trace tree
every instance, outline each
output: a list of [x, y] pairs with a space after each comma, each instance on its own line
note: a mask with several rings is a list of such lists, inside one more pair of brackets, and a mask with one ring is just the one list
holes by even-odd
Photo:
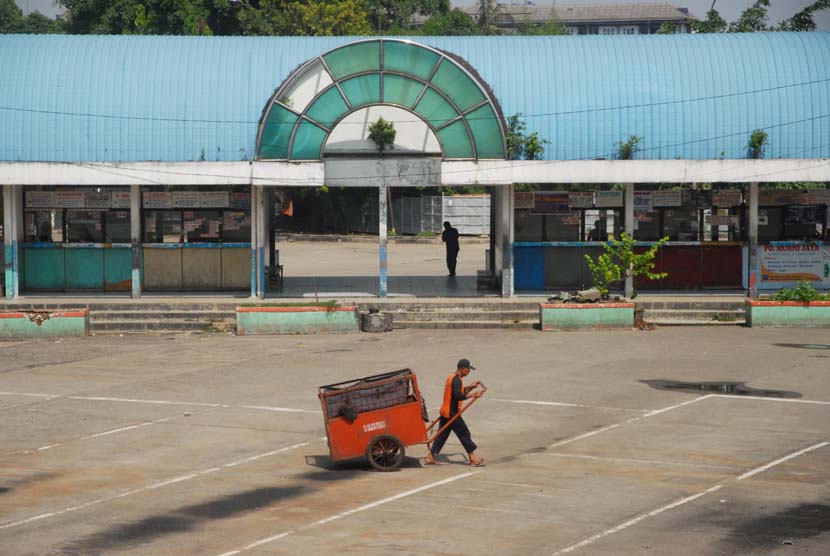
[[768, 30], [767, 23], [767, 10], [770, 4], [770, 0], [756, 0], [752, 5], [742, 12], [738, 20], [732, 23], [729, 27], [729, 32], [758, 32]]
[[764, 157], [766, 145], [768, 140], [768, 134], [764, 131], [759, 129], [752, 132], [750, 136], [749, 141], [746, 147], [747, 151], [747, 158], [754, 159], [760, 159]]
[[718, 33], [725, 32], [728, 27], [728, 23], [720, 16], [719, 12], [712, 7], [706, 14], [706, 18], [702, 21], [696, 21], [692, 23], [692, 30], [696, 33]]
[[[635, 253], [635, 239], [623, 231], [619, 240], [612, 235], [607, 243], [603, 244], [604, 253], [598, 256], [595, 262], [591, 256], [586, 254], [585, 258], [594, 279], [594, 286], [602, 292], [603, 297], [607, 297], [610, 286], [632, 277], [632, 282], [636, 287], [636, 278], [642, 276], [650, 280], [666, 278], [669, 274], [652, 272], [656, 255], [660, 248], [669, 240], [668, 236], [661, 238], [643, 253]], [[637, 297], [636, 289], [632, 289], [631, 299]]]
[[502, 33], [497, 26], [496, 21], [499, 14], [499, 4], [493, 0], [479, 0], [479, 10], [477, 22], [480, 34], [485, 35], [497, 35]]
[[431, 36], [463, 36], [476, 35], [480, 32], [475, 21], [471, 16], [459, 9], [455, 8], [447, 13], [435, 15], [426, 20], [422, 31], [424, 35]]
[[551, 7], [548, 17], [542, 24], [536, 24], [530, 23], [527, 19], [519, 28], [516, 34], [523, 35], [533, 35], [537, 36], [546, 35], [567, 35], [568, 33], [566, 28], [557, 17], [555, 8]]
[[627, 141], [619, 141], [616, 143], [617, 149], [616, 157], [620, 160], [631, 160], [639, 149], [639, 144], [642, 140], [642, 138], [636, 135], [631, 135]]
[[15, 4], [14, 0], [0, 0], [0, 34], [20, 33], [27, 34], [38, 34], [59, 33], [63, 33], [62, 24], [60, 20], [51, 19], [36, 11], [24, 17], [21, 9]]
[[256, 5], [246, 5], [238, 15], [243, 34], [248, 35], [326, 36], [355, 35], [370, 35], [371, 31], [364, 2], [360, 0], [324, 0], [313, 2], [293, 0], [262, 0]]
[[57, 0], [66, 10], [66, 27], [68, 32], [79, 34], [147, 34], [170, 35], [234, 35], [240, 33], [237, 15], [237, 4], [228, 0], [146, 0], [139, 2], [132, 0]]
[[673, 22], [663, 22], [657, 32], [657, 34], [677, 34], [677, 25]]
[[392, 30], [399, 31], [405, 31], [409, 26], [412, 16], [418, 13], [425, 16], [446, 15], [450, 10], [450, 0], [366, 0], [366, 7], [369, 23], [376, 34], [387, 34]]
[[790, 19], [785, 20], [781, 22], [778, 28], [779, 31], [814, 31], [816, 27], [813, 17], [814, 12], [824, 10], [830, 9], [830, 0], [818, 0], [811, 5], [793, 15]]
[[528, 135], [525, 134], [526, 124], [521, 118], [522, 114], [518, 113], [508, 117], [506, 135], [505, 139], [506, 143], [506, 158], [509, 160], [535, 160], [540, 159], [543, 154], [545, 149], [544, 145], [549, 144], [548, 140], [539, 138], [538, 133], [534, 132]]

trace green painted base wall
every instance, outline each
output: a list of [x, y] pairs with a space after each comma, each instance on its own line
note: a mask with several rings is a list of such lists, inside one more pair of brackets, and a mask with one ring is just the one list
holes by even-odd
[[747, 305], [746, 310], [746, 322], [749, 327], [802, 327], [815, 328], [830, 327], [830, 306], [751, 306]]
[[540, 308], [541, 330], [572, 329], [580, 329], [627, 328], [634, 327], [634, 308], [580, 308], [576, 309], [564, 308]]
[[89, 315], [82, 317], [52, 317], [45, 321], [39, 326], [26, 317], [12, 318], [0, 318], [0, 339], [12, 339], [17, 340], [26, 339], [49, 338], [84, 337], [89, 334]]
[[359, 323], [358, 312], [354, 311], [325, 311], [303, 312], [237, 312], [237, 335], [266, 334], [307, 334], [330, 333], [359, 333]]

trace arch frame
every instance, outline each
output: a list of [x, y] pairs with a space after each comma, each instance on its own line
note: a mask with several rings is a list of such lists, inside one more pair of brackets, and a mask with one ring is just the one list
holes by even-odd
[[[499, 133], [499, 140], [502, 156], [484, 159], [495, 160], [505, 160], [507, 151], [506, 140], [506, 124], [499, 104], [486, 83], [467, 68], [460, 57], [433, 47], [409, 39], [369, 38], [350, 42], [328, 50], [307, 60], [290, 73], [271, 96], [263, 110], [257, 131], [255, 160], [305, 161], [322, 160], [327, 140], [334, 128], [344, 119], [356, 111], [373, 106], [388, 106], [404, 110], [428, 126], [439, 142], [444, 160], [479, 160], [479, 149], [474, 132], [466, 116], [488, 105], [495, 118]], [[324, 57], [341, 49], [367, 43], [378, 43], [379, 58], [377, 70], [360, 71], [337, 78]], [[384, 43], [398, 43], [425, 50], [437, 56], [428, 76], [423, 78], [413, 73], [385, 69], [384, 58]], [[262, 143], [265, 127], [275, 105], [290, 112], [296, 119], [293, 123], [285, 158], [262, 158]], [[483, 100], [465, 109], [461, 108], [449, 93], [431, 82], [444, 62], [463, 73], [476, 87], [483, 97]], [[301, 111], [297, 111], [279, 100], [292, 89], [311, 67], [319, 63], [333, 82], [317, 92]], [[340, 85], [344, 81], [370, 75], [379, 75], [379, 101], [353, 106]], [[384, 75], [392, 75], [418, 82], [422, 88], [410, 107], [384, 100]], [[325, 132], [316, 159], [301, 159], [292, 157], [296, 135], [302, 122], [306, 122]], [[340, 98], [347, 108], [329, 128], [306, 114], [323, 95], [328, 93], [333, 89], [337, 89]], [[435, 91], [457, 114], [437, 127], [414, 110], [428, 90]], [[473, 154], [469, 157], [447, 157], [445, 144], [438, 132], [459, 121], [463, 124]]]

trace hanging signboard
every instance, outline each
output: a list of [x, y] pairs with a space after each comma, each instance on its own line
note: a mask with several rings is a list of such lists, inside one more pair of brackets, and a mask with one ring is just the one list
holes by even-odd
[[229, 193], [225, 191], [205, 191], [201, 193], [201, 208], [227, 208], [229, 204]]
[[712, 192], [712, 205], [716, 207], [731, 207], [740, 206], [742, 197], [741, 191], [736, 189], [726, 189], [722, 190], [717, 190]]
[[81, 209], [85, 207], [85, 193], [80, 191], [57, 191], [55, 195], [56, 199], [56, 206], [60, 208], [77, 208]]
[[796, 205], [805, 204], [803, 192], [800, 190], [761, 190], [759, 193], [759, 204], [765, 206]]
[[202, 193], [198, 191], [174, 191], [172, 194], [172, 206], [175, 208], [199, 208], [201, 205]]
[[534, 208], [534, 192], [514, 192], [514, 209], [530, 209]]
[[768, 245], [761, 248], [760, 259], [762, 280], [770, 282], [790, 282], [807, 281], [817, 283], [815, 287], [830, 288], [830, 246], [821, 246], [813, 244], [804, 244], [802, 245]]
[[40, 191], [26, 191], [26, 208], [52, 208], [56, 206], [56, 202], [54, 192]]
[[706, 221], [709, 225], [714, 226], [738, 226], [739, 222], [739, 215], [724, 215], [715, 214], [707, 216]]
[[143, 207], [153, 209], [167, 209], [171, 208], [172, 202], [171, 194], [168, 192], [145, 192], [143, 195]]
[[111, 204], [112, 208], [123, 209], [131, 209], [131, 197], [130, 192], [122, 192], [112, 192], [111, 197]]
[[103, 209], [111, 207], [111, 192], [87, 192], [85, 201], [86, 203], [86, 208], [99, 208]]
[[768, 217], [767, 210], [765, 209], [759, 209], [758, 216], [758, 225], [761, 226], [767, 226], [768, 224]]
[[805, 204], [812, 205], [830, 204], [830, 189], [816, 189], [812, 190], [807, 190], [803, 192], [803, 200]]
[[654, 207], [677, 207], [682, 206], [682, 190], [658, 190], [652, 192], [653, 204]]
[[250, 193], [244, 193], [236, 192], [230, 194], [230, 200], [229, 204], [230, 208], [239, 209], [246, 209], [246, 210], [251, 208], [251, 197]]
[[593, 208], [593, 192], [570, 192], [568, 200], [569, 207], [574, 208]]
[[531, 214], [554, 215], [570, 215], [570, 209], [568, 203], [568, 192], [558, 192], [534, 192], [534, 207], [530, 209]]
[[653, 198], [652, 191], [634, 191], [634, 212], [651, 212], [653, 209]]
[[598, 208], [603, 208], [622, 207], [624, 203], [623, 191], [612, 190], [614, 191], [597, 191], [595, 194], [595, 206]]

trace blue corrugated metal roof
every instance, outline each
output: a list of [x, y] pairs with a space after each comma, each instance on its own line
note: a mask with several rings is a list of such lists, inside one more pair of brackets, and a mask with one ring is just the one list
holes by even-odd
[[[543, 37], [417, 37], [416, 41], [455, 53], [468, 61], [491, 86], [505, 114], [523, 113], [529, 129], [550, 140], [544, 157], [563, 160], [613, 158], [614, 143], [635, 134], [644, 138], [637, 159], [743, 158], [750, 131], [763, 127], [769, 134], [767, 158], [830, 158], [830, 33], [760, 33], [756, 34]], [[0, 35], [0, 161], [149, 161], [238, 160], [254, 154], [257, 125], [269, 97], [291, 71], [306, 60], [354, 39], [346, 37], [181, 37]]]

